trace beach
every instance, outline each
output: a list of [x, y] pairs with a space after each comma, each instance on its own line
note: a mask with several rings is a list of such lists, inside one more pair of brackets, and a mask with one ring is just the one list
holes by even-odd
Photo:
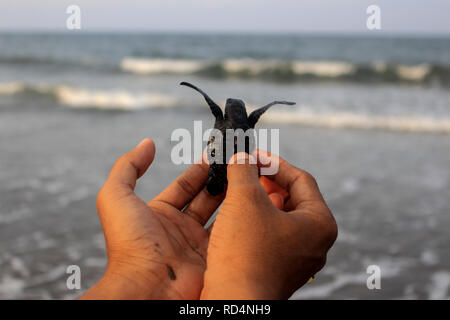
[[[277, 99], [297, 101], [296, 107], [276, 106], [266, 113], [258, 127], [280, 129], [280, 156], [314, 175], [339, 226], [339, 237], [329, 254], [327, 264], [314, 281], [296, 292], [291, 299], [450, 299], [450, 233], [450, 70], [450, 45], [448, 39], [407, 38], [403, 39], [288, 35], [132, 34], [95, 34], [69, 36], [61, 34], [3, 34], [0, 39], [0, 299], [74, 299], [101, 278], [106, 265], [104, 240], [95, 205], [96, 196], [115, 160], [148, 136], [156, 142], [156, 158], [146, 175], [138, 182], [137, 194], [146, 200], [151, 199], [188, 167], [171, 162], [171, 133], [178, 128], [193, 130], [193, 121], [202, 121], [204, 129], [213, 126], [214, 120], [207, 106], [198, 94], [178, 85], [183, 80], [199, 86], [222, 106], [229, 97], [244, 99], [251, 110]], [[70, 265], [79, 265], [82, 272], [82, 290], [68, 290], [66, 269]], [[368, 290], [366, 283], [370, 264], [381, 268], [381, 290]]]

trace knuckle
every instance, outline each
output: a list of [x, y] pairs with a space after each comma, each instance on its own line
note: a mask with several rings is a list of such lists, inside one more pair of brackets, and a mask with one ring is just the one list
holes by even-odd
[[261, 198], [262, 191], [260, 186], [256, 184], [243, 184], [239, 189], [241, 195], [246, 198], [251, 199], [258, 199], [260, 196]]
[[194, 210], [188, 206], [184, 211], [185, 215], [186, 214], [198, 222], [203, 225], [204, 224], [206, 223], [205, 219], [198, 213]]
[[336, 223], [335, 221], [332, 225], [332, 226], [328, 232], [328, 242], [330, 243], [330, 247], [335, 242], [338, 236], [338, 228]]
[[316, 184], [316, 180], [313, 175], [306, 171], [302, 170], [300, 170], [300, 176], [303, 181], [309, 185], [314, 184]]
[[310, 187], [318, 187], [316, 180], [313, 175], [308, 172], [301, 169], [296, 169], [298, 170], [291, 182], [289, 184], [289, 188], [297, 182], [299, 182], [306, 185]]
[[329, 248], [333, 245], [337, 238], [338, 234], [338, 229], [337, 224], [335, 220], [331, 214], [330, 214], [329, 218], [325, 218], [321, 223], [322, 237], [324, 244]]
[[105, 194], [105, 186], [103, 186], [99, 191], [96, 198], [96, 206], [98, 211], [100, 211], [103, 203], [104, 202]]
[[338, 235], [338, 227], [335, 219], [330, 209], [327, 206], [326, 211], [327, 209], [327, 214], [324, 219], [325, 219], [324, 224], [325, 225], [324, 230], [325, 237], [328, 241], [330, 243], [330, 247], [336, 240]]

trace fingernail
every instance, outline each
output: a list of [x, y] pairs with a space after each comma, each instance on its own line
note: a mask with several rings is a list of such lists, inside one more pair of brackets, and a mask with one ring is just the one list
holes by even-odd
[[266, 151], [262, 151], [260, 150], [257, 155], [258, 157], [258, 159], [261, 165], [269, 165], [271, 162], [271, 158]]
[[[255, 157], [244, 152], [239, 152], [230, 158], [229, 163], [230, 164], [257, 164], [256, 159]], [[247, 160], [248, 158], [248, 162]]]
[[193, 162], [196, 164], [200, 164], [204, 163], [209, 164], [209, 162], [207, 158], [207, 153], [205, 152], [203, 152], [201, 156], [202, 157], [200, 157]]

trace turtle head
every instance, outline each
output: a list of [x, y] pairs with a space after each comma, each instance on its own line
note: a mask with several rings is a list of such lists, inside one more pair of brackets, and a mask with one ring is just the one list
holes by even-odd
[[242, 128], [242, 127], [247, 125], [247, 114], [245, 104], [242, 100], [229, 98], [226, 102], [225, 111], [225, 119], [231, 121], [233, 128]]

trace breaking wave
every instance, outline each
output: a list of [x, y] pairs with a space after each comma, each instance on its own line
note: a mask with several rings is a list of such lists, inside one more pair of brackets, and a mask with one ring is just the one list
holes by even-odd
[[206, 77], [219, 78], [257, 79], [261, 81], [283, 81], [287, 82], [300, 81], [341, 81], [371, 83], [377, 82], [427, 84], [438, 84], [450, 86], [450, 66], [427, 63], [415, 64], [399, 64], [383, 62], [376, 62], [361, 64], [342, 61], [314, 61], [246, 58], [232, 58], [220, 60], [150, 58], [126, 57], [117, 62], [107, 62], [97, 58], [84, 58], [80, 60], [72, 59], [67, 60], [25, 56], [13, 57], [0, 57], [0, 64], [7, 64], [29, 66], [35, 65], [62, 68], [80, 68], [97, 72], [113, 73], [122, 72], [143, 75], [177, 74], [182, 75], [193, 74]]
[[[316, 112], [313, 107], [301, 106], [293, 111], [280, 111], [272, 110], [263, 117], [262, 121], [301, 125], [312, 127], [343, 128], [366, 130], [374, 130], [450, 134], [450, 117], [446, 116], [441, 117], [425, 115], [408, 116], [378, 115], [366, 115], [355, 112], [332, 111], [326, 112]], [[64, 86], [32, 86], [18, 82], [0, 83], [0, 96], [11, 95], [22, 95], [34, 98], [38, 96], [55, 100], [60, 104], [72, 108], [87, 108], [107, 110], [136, 110], [152, 108], [173, 107], [177, 106], [191, 108], [193, 107], [181, 98], [159, 93], [137, 93], [121, 90], [94, 90]]]
[[55, 93], [59, 101], [63, 104], [72, 107], [95, 107], [101, 109], [109, 109], [128, 110], [148, 108], [159, 107], [172, 107], [176, 102], [174, 98], [157, 93], [152, 94], [144, 93], [132, 93], [125, 91], [118, 90], [116, 91], [95, 91], [61, 86], [56, 89]]
[[435, 118], [423, 115], [415, 116], [365, 115], [347, 112], [339, 112], [317, 113], [307, 110], [299, 110], [292, 112], [283, 112], [271, 111], [261, 120], [269, 122], [295, 124], [315, 127], [338, 128], [344, 128], [366, 130], [375, 130], [405, 132], [418, 132], [423, 133], [450, 134], [450, 117]]
[[11, 95], [19, 93], [24, 91], [25, 87], [24, 84], [23, 84], [19, 82], [13, 82], [9, 83], [0, 83], [0, 95]]
[[160, 74], [167, 73], [186, 74], [198, 72], [207, 67], [207, 63], [201, 61], [189, 60], [181, 60], [159, 59], [144, 59], [130, 58], [126, 58], [121, 61], [121, 69], [124, 71], [130, 72], [138, 74]]
[[339, 61], [286, 61], [274, 59], [259, 60], [250, 58], [236, 59], [227, 59], [219, 61], [176, 59], [152, 59], [127, 57], [120, 62], [121, 71], [144, 75], [167, 74], [195, 74], [213, 77], [257, 78], [261, 80], [310, 81], [328, 81], [337, 80], [361, 82], [393, 82], [416, 83], [433, 83], [450, 84], [450, 68], [442, 66], [426, 64], [426, 63], [413, 65], [399, 64], [391, 64], [383, 62], [376, 62], [369, 64], [356, 64]]
[[59, 103], [65, 106], [75, 108], [89, 108], [109, 110], [134, 110], [150, 108], [172, 107], [177, 103], [177, 99], [170, 96], [159, 93], [135, 93], [122, 90], [93, 90], [81, 88], [77, 88], [68, 86], [31, 86], [17, 81], [12, 83], [0, 83], [0, 95], [15, 95], [40, 96], [54, 99]]

